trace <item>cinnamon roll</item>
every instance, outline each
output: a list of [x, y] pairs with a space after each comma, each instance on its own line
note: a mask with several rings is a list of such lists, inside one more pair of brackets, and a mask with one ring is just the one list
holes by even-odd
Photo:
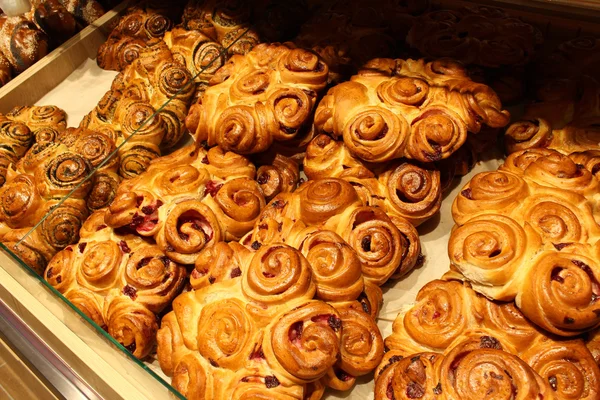
[[192, 128], [192, 134], [197, 142], [207, 141], [210, 146], [217, 144], [228, 150], [232, 150], [242, 154], [250, 154], [265, 151], [274, 141], [287, 141], [304, 134], [310, 128], [307, 124], [314, 109], [318, 93], [325, 87], [327, 76], [327, 67], [319, 57], [310, 52], [281, 45], [258, 45], [245, 56], [237, 56], [232, 58], [229, 63], [214, 76], [212, 85], [206, 90], [202, 104], [197, 105], [193, 123], [189, 117], [188, 128]]
[[447, 158], [465, 143], [468, 131], [479, 132], [482, 126], [501, 127], [509, 122], [509, 113], [502, 110], [498, 97], [488, 86], [472, 82], [461, 67], [457, 67], [457, 74], [447, 76], [434, 71], [434, 62], [427, 63], [423, 60], [407, 60], [375, 59], [365, 65], [361, 71], [348, 82], [343, 83], [331, 89], [318, 106], [315, 116], [316, 131], [342, 138], [353, 155], [368, 162], [382, 162], [404, 157], [424, 162], [436, 161]]

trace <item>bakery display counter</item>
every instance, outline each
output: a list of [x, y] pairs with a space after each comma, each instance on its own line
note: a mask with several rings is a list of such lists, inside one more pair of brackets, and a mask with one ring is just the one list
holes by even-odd
[[[0, 152], [0, 319], [31, 364], [40, 365], [38, 378], [57, 398], [155, 399], [217, 399], [234, 398], [331, 399], [470, 398], [453, 374], [478, 358], [508, 366], [484, 377], [486, 391], [509, 390], [496, 381], [514, 382], [519, 396], [568, 396], [568, 372], [573, 368], [582, 400], [600, 397], [600, 372], [595, 334], [600, 316], [592, 308], [597, 294], [595, 202], [598, 188], [597, 93], [598, 3], [500, 0], [409, 2], [404, 6], [382, 0], [380, 10], [358, 2], [305, 2], [288, 10], [283, 1], [257, 0], [252, 4], [222, 5], [218, 2], [122, 2], [0, 90], [0, 136], [11, 150]], [[546, 299], [544, 295], [586, 276], [592, 283], [577, 306]], [[548, 263], [556, 267], [534, 294], [527, 286]], [[538, 261], [542, 250], [561, 265]], [[513, 266], [523, 261], [529, 275]], [[524, 341], [534, 344], [525, 355]]]

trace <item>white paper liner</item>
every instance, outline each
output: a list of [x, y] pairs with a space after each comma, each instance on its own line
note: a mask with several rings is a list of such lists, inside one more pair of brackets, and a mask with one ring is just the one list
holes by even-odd
[[[423, 253], [426, 257], [424, 264], [421, 268], [414, 270], [401, 280], [388, 282], [383, 287], [384, 304], [377, 322], [384, 338], [391, 334], [393, 321], [401, 310], [412, 305], [418, 292], [426, 283], [439, 278], [448, 271], [449, 263], [447, 245], [451, 230], [454, 225], [451, 213], [452, 202], [466, 183], [477, 173], [495, 170], [503, 163], [502, 155], [498, 153], [487, 154], [483, 157], [486, 161], [480, 161], [469, 174], [459, 179], [455, 179], [452, 189], [445, 193], [439, 213], [418, 228], [420, 235]], [[109, 89], [117, 72], [101, 70], [94, 60], [88, 59], [64, 81], [38, 101], [35, 105], [56, 105], [67, 112], [69, 126], [77, 127], [85, 115], [90, 112]], [[326, 391], [325, 399], [353, 399], [370, 400], [374, 399], [372, 373], [357, 379], [357, 384], [352, 390], [345, 392], [330, 390]], [[171, 381], [162, 371], [157, 359], [147, 361], [149, 368], [166, 381]], [[191, 138], [185, 142], [191, 143]]]
[[114, 79], [119, 73], [115, 71], [109, 71], [101, 69], [97, 64], [95, 60], [87, 59], [62, 82], [38, 101], [35, 105], [54, 105], [64, 110], [68, 117], [67, 122], [69, 127], [78, 127], [83, 118], [95, 107], [104, 95], [110, 88]]

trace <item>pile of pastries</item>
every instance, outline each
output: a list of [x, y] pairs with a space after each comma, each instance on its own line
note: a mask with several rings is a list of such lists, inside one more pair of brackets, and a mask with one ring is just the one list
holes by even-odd
[[[66, 127], [65, 113], [53, 107], [22, 107], [0, 118], [0, 138], [9, 145], [0, 148], [0, 240], [133, 356], [145, 360], [155, 357], [177, 391], [190, 399], [274, 398], [319, 400], [328, 390], [349, 391], [364, 376], [373, 376], [375, 399], [468, 399], [490, 396], [515, 399], [595, 399], [600, 397], [600, 284], [600, 227], [598, 195], [600, 188], [600, 85], [593, 73], [599, 62], [599, 42], [592, 38], [574, 38], [544, 52], [542, 29], [498, 8], [478, 6], [449, 10], [434, 9], [428, 2], [300, 1], [293, 4], [280, 0], [159, 2], [144, 0], [127, 9], [97, 54], [99, 67], [119, 72], [110, 89], [76, 129]], [[376, 323], [392, 282], [426, 270], [435, 261], [423, 255], [420, 234], [435, 227], [442, 201], [451, 202], [455, 225], [448, 237], [449, 271], [421, 288], [414, 304], [401, 309], [386, 339]], [[455, 178], [468, 174], [484, 152], [497, 146], [500, 138], [509, 156], [498, 170], [475, 174], [454, 199], [444, 199]], [[505, 105], [531, 95], [522, 118], [512, 120]], [[569, 60], [546, 75], [543, 64]]]
[[52, 50], [72, 37], [83, 28], [92, 23], [103, 15], [106, 10], [117, 4], [115, 1], [83, 0], [32, 0], [31, 5], [31, 10], [23, 15], [9, 17], [0, 12], [0, 86], [7, 84], [11, 79], [20, 74], [47, 55]]

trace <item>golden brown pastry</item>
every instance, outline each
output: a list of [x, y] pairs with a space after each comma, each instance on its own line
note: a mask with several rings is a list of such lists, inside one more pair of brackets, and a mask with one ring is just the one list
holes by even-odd
[[319, 133], [327, 133], [337, 138], [342, 138], [352, 154], [368, 162], [382, 162], [404, 157], [423, 162], [437, 161], [448, 157], [466, 142], [467, 132], [478, 133], [484, 124], [491, 127], [502, 127], [508, 123], [509, 113], [503, 110], [497, 96], [488, 86], [470, 81], [463, 67], [449, 60], [440, 60], [429, 62], [422, 60], [410, 60], [375, 59], [364, 66], [362, 70], [349, 81], [333, 87], [319, 104], [315, 116], [315, 130]]
[[300, 181], [299, 164], [294, 160], [277, 153], [272, 160], [265, 163], [258, 168], [256, 180], [259, 184], [267, 202], [280, 193], [285, 192], [293, 192], [297, 187]]
[[[82, 129], [70, 129], [63, 133], [55, 142], [44, 142], [36, 143], [17, 164], [8, 169], [5, 184], [0, 190], [0, 240], [14, 251], [40, 275], [49, 261], [57, 252], [78, 241], [81, 226], [88, 215], [87, 199], [90, 194], [97, 190], [95, 181], [87, 178], [109, 153], [115, 150], [115, 143], [103, 134]], [[116, 171], [116, 161], [106, 165], [103, 171]], [[29, 231], [41, 221], [41, 225], [31, 232]], [[22, 240], [19, 246], [14, 246]]]
[[262, 44], [257, 46], [245, 56], [236, 55], [212, 77], [211, 86], [206, 90], [201, 104], [196, 104], [191, 108], [186, 124], [197, 143], [207, 141], [209, 146], [218, 145], [229, 151], [234, 151], [241, 154], [251, 154], [267, 150], [274, 141], [289, 141], [295, 138], [304, 136], [311, 128], [312, 115], [319, 92], [325, 88], [328, 72], [327, 65], [315, 54], [309, 51], [292, 47], [291, 45]]
[[66, 115], [65, 111], [55, 106], [21, 106], [13, 109], [6, 115], [9, 119], [24, 123], [31, 131], [35, 138], [35, 143], [48, 142], [55, 142], [58, 136], [66, 130]]
[[119, 175], [124, 178], [131, 178], [145, 171], [151, 161], [159, 157], [162, 148], [172, 148], [181, 140], [185, 129], [184, 120], [195, 89], [190, 73], [182, 66], [175, 62], [166, 44], [161, 40], [154, 40], [142, 49], [139, 57], [120, 74], [114, 80], [111, 88], [92, 111], [85, 117], [80, 126], [103, 133], [113, 138], [119, 147], [120, 165]]
[[244, 55], [260, 42], [257, 32], [252, 28], [250, 23], [251, 11], [251, 4], [242, 0], [234, 0], [226, 2], [215, 0], [202, 1], [196, 0], [189, 0], [186, 5], [182, 19], [182, 25], [185, 29], [198, 31], [209, 37], [213, 40], [221, 44], [222, 47], [226, 48], [229, 55], [239, 54]]
[[28, 20], [23, 16], [8, 17], [0, 15], [0, 51], [10, 64], [15, 75], [21, 73], [45, 56], [48, 52], [48, 39], [47, 35], [37, 28], [34, 23]]
[[406, 219], [416, 227], [437, 213], [441, 205], [442, 189], [440, 179], [440, 172], [431, 165], [422, 165], [409, 161], [401, 161], [385, 165], [368, 165], [352, 155], [348, 147], [341, 141], [336, 141], [323, 134], [316, 137], [308, 146], [304, 163], [304, 171], [309, 179], [332, 177], [345, 179], [354, 187], [365, 205], [382, 207], [390, 216], [395, 215]]
[[[495, 303], [479, 295], [468, 286], [455, 281], [436, 280], [429, 283], [418, 292], [416, 304], [400, 313], [394, 323], [392, 335], [385, 339], [385, 345], [389, 350], [376, 374], [376, 398], [385, 394], [390, 384], [394, 390], [407, 390], [411, 379], [430, 394], [449, 395], [447, 389], [451, 383], [432, 377], [428, 384], [418, 378], [418, 370], [422, 367], [414, 362], [427, 362], [430, 357], [421, 357], [416, 361], [413, 354], [458, 353], [456, 347], [464, 349], [474, 348], [497, 349], [518, 356], [520, 363], [527, 363], [550, 387], [552, 395], [557, 399], [594, 399], [600, 395], [600, 370], [593, 357], [581, 339], [573, 340], [558, 340], [543, 333], [523, 316], [513, 303]], [[452, 399], [465, 397], [448, 397]]]
[[599, 295], [597, 281], [600, 274], [596, 261], [597, 253], [595, 248], [600, 232], [595, 212], [597, 208], [596, 197], [600, 183], [584, 166], [557, 152], [546, 149], [533, 149], [512, 153], [499, 170], [477, 174], [463, 189], [455, 200], [452, 209], [454, 219], [457, 224], [450, 237], [448, 250], [453, 270], [461, 274], [460, 278], [471, 281], [474, 289], [493, 299], [510, 301], [514, 299], [525, 316], [544, 329], [561, 336], [574, 336], [600, 325], [600, 318], [596, 312], [596, 299]]
[[0, 86], [4, 86], [5, 85], [12, 79], [13, 75], [13, 71], [9, 61], [0, 51]]
[[320, 239], [314, 241], [333, 241], [331, 259], [347, 260], [338, 266], [343, 271], [351, 268], [346, 265], [348, 256], [344, 256], [344, 246], [349, 246], [356, 254], [365, 279], [377, 285], [381, 285], [390, 278], [398, 278], [408, 273], [420, 260], [420, 244], [418, 234], [413, 226], [402, 217], [396, 216], [391, 218], [379, 208], [371, 206], [365, 206], [359, 194], [350, 183], [341, 179], [330, 178], [326, 179], [309, 180], [293, 193], [282, 193], [274, 198], [260, 215], [251, 234], [242, 239], [241, 243], [252, 248], [259, 248], [262, 244], [284, 242], [304, 251], [305, 246], [310, 246], [310, 237], [318, 235]]
[[[163, 318], [158, 335], [158, 356], [163, 372], [172, 378], [173, 387], [189, 398], [229, 399], [234, 398], [261, 398], [278, 399], [300, 398], [320, 399], [326, 385], [344, 391], [352, 386], [356, 377], [370, 373], [382, 359], [383, 341], [373, 318], [361, 308], [362, 289], [349, 290], [334, 303], [313, 299], [323, 287], [325, 278], [331, 286], [335, 284], [336, 276], [320, 269], [310, 259], [320, 259], [323, 245], [316, 240], [309, 255], [283, 243], [266, 244], [259, 249], [251, 250], [237, 243], [221, 243], [202, 251], [191, 277], [193, 291], [179, 296], [173, 303], [173, 310]], [[360, 269], [354, 268], [349, 274], [357, 273], [362, 280]], [[340, 259], [340, 274], [344, 272]], [[339, 281], [338, 289], [345, 287]]]
[[7, 170], [11, 164], [15, 164], [27, 151], [33, 142], [34, 138], [32, 133], [28, 127], [23, 122], [13, 121], [4, 116], [0, 115], [0, 143], [2, 143], [2, 147], [0, 147], [0, 188], [6, 181], [6, 174]]
[[207, 151], [192, 145], [183, 148], [170, 155], [152, 162], [146, 172], [135, 178], [125, 181], [119, 188], [115, 199], [106, 212], [106, 224], [113, 228], [127, 228], [143, 237], [153, 237], [162, 251], [174, 261], [184, 264], [193, 264], [202, 249], [222, 240], [238, 240], [252, 228], [256, 219], [266, 204], [259, 184], [254, 180], [256, 168], [244, 157], [216, 148]]
[[137, 358], [144, 358], [153, 350], [158, 327], [156, 314], [160, 313], [180, 292], [183, 288], [186, 276], [186, 268], [170, 260], [157, 246], [131, 234], [119, 234], [104, 224], [102, 211], [97, 211], [83, 225], [79, 242], [68, 246], [54, 257], [45, 271], [44, 278], [85, 314], [111, 335]]
[[111, 33], [107, 41], [98, 48], [97, 62], [102, 69], [122, 71], [136, 59], [140, 56], [140, 51], [154, 40], [162, 38], [171, 28], [173, 24], [173, 14], [177, 12], [177, 5], [170, 2], [171, 9], [151, 2], [143, 1], [127, 10]]
[[201, 32], [196, 30], [187, 30], [177, 27], [165, 34], [164, 40], [173, 54], [174, 61], [186, 67], [193, 77], [197, 84], [197, 92], [194, 96], [198, 99], [202, 96], [211, 79], [217, 70], [223, 66], [228, 58], [226, 50], [220, 44]]

